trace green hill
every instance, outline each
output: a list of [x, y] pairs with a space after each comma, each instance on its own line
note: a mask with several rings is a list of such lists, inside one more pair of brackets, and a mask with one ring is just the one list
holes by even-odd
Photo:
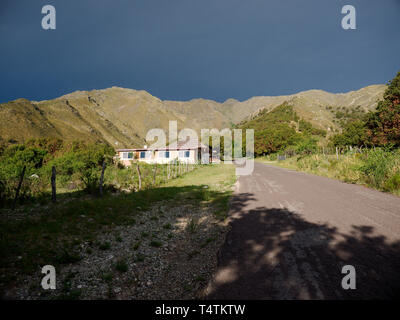
[[241, 123], [237, 126], [242, 129], [254, 129], [254, 150], [256, 155], [260, 155], [272, 153], [285, 149], [290, 146], [296, 146], [297, 149], [300, 144], [302, 148], [305, 143], [314, 148], [318, 140], [326, 136], [326, 131], [322, 129], [315, 127], [309, 122], [299, 116], [293, 107], [287, 103], [283, 104], [271, 110], [264, 109], [251, 119]]

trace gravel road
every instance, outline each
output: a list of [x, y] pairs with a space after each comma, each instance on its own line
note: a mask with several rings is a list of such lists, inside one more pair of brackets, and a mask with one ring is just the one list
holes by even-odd
[[[206, 291], [207, 299], [381, 299], [400, 298], [400, 198], [361, 186], [349, 184], [327, 178], [280, 168], [255, 162], [254, 173], [249, 176], [243, 176], [238, 180], [230, 211], [231, 229], [219, 254], [218, 268]], [[343, 265], [353, 265], [356, 272], [356, 289], [343, 289], [341, 283], [346, 274], [342, 274]]]

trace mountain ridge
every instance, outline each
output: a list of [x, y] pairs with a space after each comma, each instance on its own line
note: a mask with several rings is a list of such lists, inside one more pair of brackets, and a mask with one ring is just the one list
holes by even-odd
[[202, 128], [215, 128], [220, 129], [232, 126], [252, 117], [263, 109], [271, 110], [282, 103], [287, 102], [291, 104], [301, 117], [309, 121], [318, 127], [326, 129], [337, 129], [337, 125], [333, 122], [332, 114], [327, 110], [326, 106], [354, 108], [360, 106], [366, 111], [375, 109], [378, 100], [382, 99], [386, 85], [371, 85], [360, 89], [342, 93], [331, 93], [323, 90], [313, 89], [289, 95], [275, 96], [255, 96], [243, 101], [230, 98], [221, 103], [210, 99], [196, 98], [186, 101], [162, 100], [152, 95], [146, 91], [113, 86], [109, 88], [90, 90], [78, 90], [50, 100], [34, 101], [22, 98], [0, 104], [0, 139], [4, 141], [21, 142], [30, 138], [50, 137], [71, 140], [104, 141], [115, 147], [141, 146], [146, 143], [145, 138], [147, 131], [152, 128], [168, 129], [168, 120], [178, 120], [178, 129], [191, 128], [198, 131]]

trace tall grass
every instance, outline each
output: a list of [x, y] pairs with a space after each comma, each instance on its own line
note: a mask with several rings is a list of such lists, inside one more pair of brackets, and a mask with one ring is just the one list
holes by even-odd
[[[280, 166], [299, 170], [337, 179], [345, 182], [361, 184], [383, 191], [389, 192], [400, 195], [400, 150], [386, 150], [382, 148], [376, 148], [374, 149], [364, 150], [363, 153], [355, 153], [349, 152], [338, 157], [335, 155], [327, 155], [319, 154], [296, 156], [278, 162]], [[276, 155], [270, 155], [267, 160], [273, 161], [276, 159]]]
[[392, 151], [386, 151], [380, 148], [377, 148], [366, 153], [361, 156], [362, 164], [359, 169], [363, 174], [366, 183], [378, 189], [391, 192], [399, 191], [400, 187], [400, 150]]
[[[169, 164], [149, 164], [140, 162], [139, 165], [141, 176], [141, 188], [144, 189], [151, 188], [155, 186], [160, 185], [166, 182], [170, 179], [180, 177], [199, 165], [181, 163], [179, 166], [179, 162]], [[105, 184], [110, 188], [118, 189], [128, 191], [138, 191], [139, 187], [139, 176], [137, 170], [137, 166], [134, 162], [131, 167], [122, 167], [113, 165], [108, 167], [105, 172]]]

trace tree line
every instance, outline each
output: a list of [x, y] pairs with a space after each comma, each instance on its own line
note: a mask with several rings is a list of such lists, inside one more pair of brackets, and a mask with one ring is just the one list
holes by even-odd
[[56, 194], [76, 192], [102, 196], [103, 191], [137, 191], [150, 188], [180, 176], [194, 169], [193, 165], [184, 164], [177, 161], [164, 165], [154, 165], [143, 163], [137, 163], [128, 168], [122, 165], [114, 159], [115, 151], [111, 146], [103, 143], [88, 143], [81, 141], [74, 141], [70, 142], [51, 138], [44, 138], [40, 139], [32, 139], [22, 144], [1, 145], [0, 150], [0, 205], [15, 204], [17, 197], [19, 202], [30, 201], [37, 201], [46, 203], [51, 199], [55, 202]]
[[342, 150], [348, 146], [368, 148], [373, 147], [385, 147], [385, 149], [392, 149], [400, 147], [400, 72], [390, 81], [384, 93], [383, 100], [379, 101], [376, 110], [365, 113], [358, 106], [353, 110], [343, 107], [335, 107], [327, 106], [326, 109], [334, 115], [336, 123], [341, 126], [341, 132], [330, 135], [327, 139], [327, 131], [315, 127], [309, 122], [300, 118], [292, 106], [286, 102], [270, 111], [266, 109], [262, 110], [253, 118], [238, 125], [238, 129], [254, 129], [254, 156], [263, 156], [281, 152], [300, 154], [308, 154], [317, 153], [322, 145], [328, 148], [338, 148]]
[[384, 93], [383, 100], [379, 101], [375, 111], [371, 111], [365, 114], [358, 119], [351, 119], [345, 123], [342, 132], [331, 137], [330, 142], [336, 146], [342, 146], [349, 145], [354, 146], [377, 147], [387, 147], [396, 148], [400, 147], [400, 72], [398, 72], [395, 78], [389, 81], [388, 86]]

